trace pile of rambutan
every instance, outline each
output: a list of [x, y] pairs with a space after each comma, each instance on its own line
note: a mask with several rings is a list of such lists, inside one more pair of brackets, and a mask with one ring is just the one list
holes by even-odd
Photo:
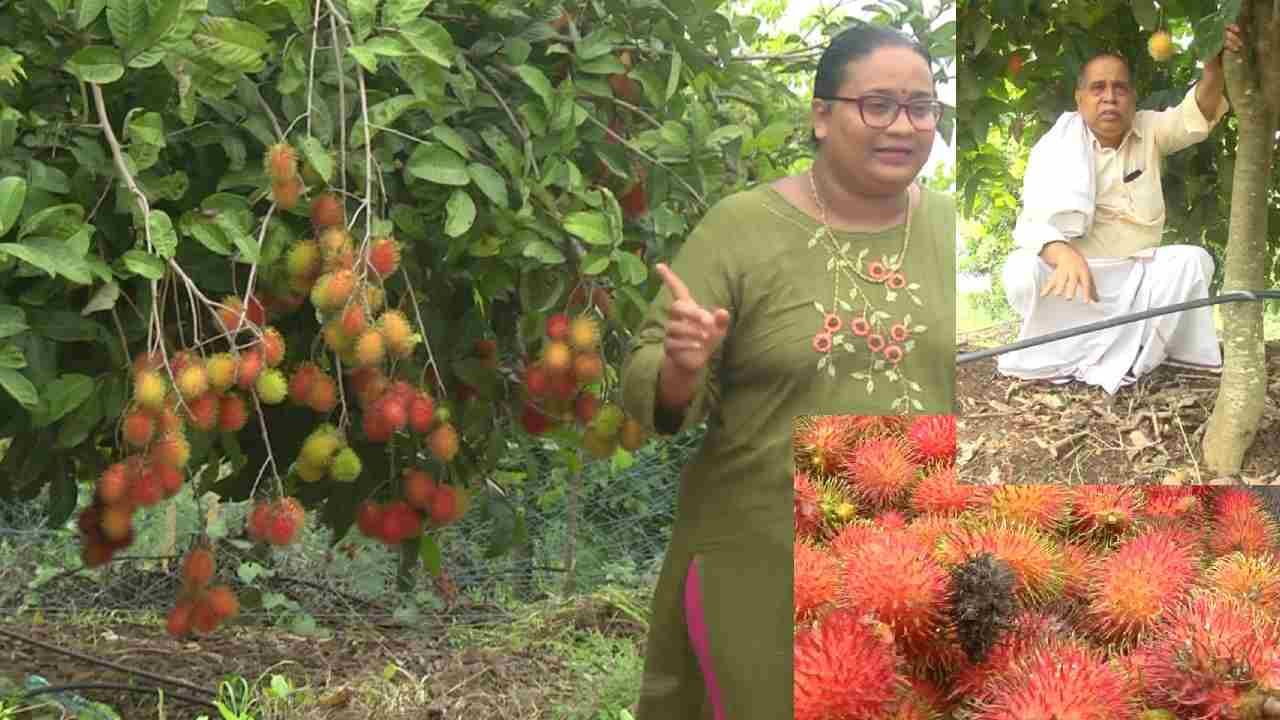
[[583, 448], [593, 457], [599, 459], [611, 457], [619, 446], [629, 451], [637, 450], [649, 438], [640, 422], [627, 416], [616, 404], [601, 401], [605, 366], [600, 350], [601, 328], [596, 319], [585, 311], [571, 318], [567, 313], [554, 313], [547, 318], [539, 360], [525, 363], [522, 390], [524, 407], [521, 417], [521, 425], [530, 435], [541, 435], [559, 426], [576, 423], [584, 429], [582, 439]]
[[796, 720], [959, 718], [978, 720], [1149, 720], [1183, 718], [1222, 720], [1272, 717], [1280, 702], [1280, 535], [1258, 489], [1214, 486], [1022, 485], [983, 486], [960, 483], [954, 469], [954, 418], [944, 417], [884, 418], [824, 416], [802, 418], [795, 433], [794, 692]]

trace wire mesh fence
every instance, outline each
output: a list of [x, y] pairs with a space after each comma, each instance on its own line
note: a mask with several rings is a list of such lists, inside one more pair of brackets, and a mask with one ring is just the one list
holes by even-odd
[[[49, 528], [43, 496], [26, 502], [0, 500], [0, 613], [39, 612], [47, 616], [82, 613], [165, 613], [179, 593], [181, 558], [203, 531], [216, 543], [218, 582], [230, 583], [240, 597], [245, 621], [267, 620], [304, 633], [335, 625], [369, 623], [432, 631], [443, 624], [490, 625], [513, 620], [530, 603], [550, 598], [616, 594], [640, 624], [669, 539], [681, 469], [702, 440], [700, 430], [650, 443], [633, 454], [629, 463], [595, 462], [584, 466], [574, 499], [568, 489], [574, 479], [550, 457], [543, 473], [531, 473], [505, 490], [523, 516], [528, 538], [498, 557], [489, 557], [487, 541], [495, 521], [471, 511], [455, 524], [437, 532], [444, 572], [438, 577], [423, 569], [415, 551], [407, 552], [365, 538], [354, 528], [335, 544], [330, 530], [308, 525], [295, 545], [272, 549], [245, 541], [242, 531], [250, 505], [193, 497], [189, 487], [170, 501], [138, 513], [133, 544], [102, 569], [83, 569], [74, 519], [65, 527]], [[415, 568], [402, 574], [402, 562]], [[514, 458], [516, 467], [529, 458]]]

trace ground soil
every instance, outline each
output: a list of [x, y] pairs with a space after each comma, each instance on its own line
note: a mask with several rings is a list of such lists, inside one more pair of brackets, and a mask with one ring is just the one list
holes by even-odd
[[[958, 467], [963, 481], [985, 484], [1046, 482], [1080, 484], [1217, 483], [1280, 484], [1280, 343], [1270, 343], [1267, 350], [1270, 385], [1262, 426], [1238, 476], [1216, 478], [1200, 461], [1202, 435], [1217, 394], [1218, 376], [1164, 366], [1113, 396], [1080, 383], [1062, 385], [1021, 381], [997, 375], [995, 358], [963, 364], [957, 368], [958, 428]], [[1009, 341], [1008, 337], [964, 337], [958, 350], [966, 352]]]
[[[213, 695], [162, 683], [57, 652], [65, 649], [138, 670], [184, 681], [212, 693], [231, 675], [267, 683], [272, 672], [284, 675], [295, 688], [307, 687], [307, 700], [295, 711], [260, 714], [256, 717], [322, 718], [326, 720], [487, 718], [492, 720], [549, 718], [554, 707], [571, 699], [576, 685], [565, 659], [534, 646], [524, 649], [452, 646], [440, 633], [379, 626], [372, 622], [333, 631], [327, 639], [294, 635], [274, 627], [248, 623], [227, 625], [208, 637], [180, 640], [170, 639], [159, 619], [75, 621], [69, 618], [42, 618], [29, 614], [0, 621], [0, 630], [19, 634], [43, 644], [37, 645], [0, 634], [0, 683], [12, 688], [38, 675], [51, 684], [120, 683], [211, 699]], [[638, 628], [604, 608], [583, 606], [562, 612], [553, 623], [579, 631], [587, 627], [642, 640]], [[109, 705], [129, 720], [160, 717], [155, 694], [101, 689], [75, 691], [79, 696]], [[217, 711], [167, 698], [165, 718], [219, 717]]]

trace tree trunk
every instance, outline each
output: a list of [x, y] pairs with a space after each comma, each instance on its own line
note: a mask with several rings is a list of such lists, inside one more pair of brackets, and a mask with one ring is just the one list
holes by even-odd
[[[1231, 213], [1225, 264], [1224, 292], [1263, 288], [1266, 280], [1267, 206], [1272, 167], [1276, 120], [1260, 79], [1270, 76], [1280, 57], [1276, 52], [1270, 0], [1246, 1], [1239, 22], [1247, 38], [1246, 50], [1238, 55], [1225, 53], [1224, 65], [1228, 94], [1240, 128], [1232, 187]], [[1267, 386], [1262, 304], [1257, 303], [1223, 304], [1224, 369], [1217, 400], [1204, 437], [1204, 460], [1211, 471], [1223, 476], [1239, 473], [1245, 455], [1256, 437], [1264, 407]], [[1267, 93], [1275, 93], [1277, 88], [1264, 88]]]
[[569, 474], [568, 481], [568, 513], [564, 564], [566, 573], [564, 580], [564, 594], [570, 597], [576, 594], [577, 588], [576, 565], [576, 548], [579, 518], [579, 493], [584, 477], [583, 466], [585, 458], [582, 450], [578, 450], [578, 462], [574, 472]]

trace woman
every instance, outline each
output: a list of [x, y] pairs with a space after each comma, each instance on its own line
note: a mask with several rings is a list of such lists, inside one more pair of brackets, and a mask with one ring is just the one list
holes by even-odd
[[635, 346], [623, 370], [623, 398], [627, 411], [660, 434], [673, 434], [708, 419], [705, 443], [683, 474], [675, 528], [655, 595], [638, 720], [777, 720], [792, 717], [792, 426], [796, 415], [835, 414], [951, 413], [953, 404], [955, 219], [953, 201], [912, 182], [929, 157], [939, 112], [927, 51], [895, 31], [858, 26], [836, 37], [819, 62], [812, 111], [817, 154], [811, 171], [730, 196], [709, 211], [668, 267], [657, 266], [664, 283], [637, 335]]

